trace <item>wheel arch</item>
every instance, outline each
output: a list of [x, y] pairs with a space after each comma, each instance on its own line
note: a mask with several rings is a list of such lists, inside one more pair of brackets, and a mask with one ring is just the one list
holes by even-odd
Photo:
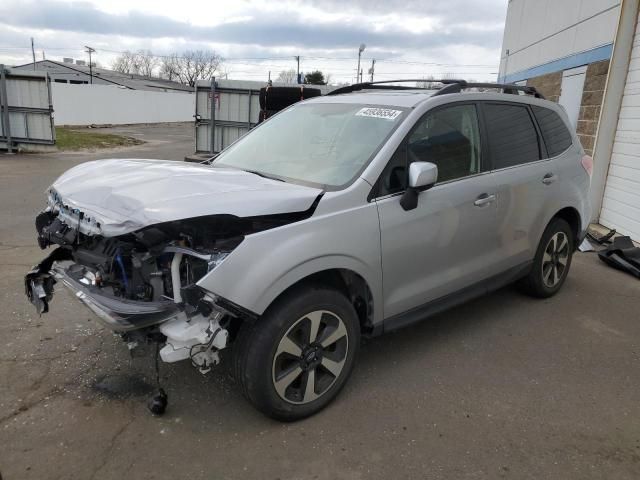
[[376, 323], [374, 319], [374, 298], [371, 287], [365, 278], [357, 272], [348, 268], [329, 268], [314, 272], [300, 278], [282, 290], [269, 304], [268, 309], [282, 297], [295, 289], [313, 285], [322, 285], [336, 290], [343, 294], [353, 306], [358, 316], [361, 332], [365, 336], [370, 336], [379, 332], [375, 325], [381, 326], [380, 322]]
[[574, 247], [577, 248], [579, 244], [582, 226], [582, 220], [580, 214], [576, 208], [572, 207], [564, 207], [557, 212], [547, 223], [547, 225], [556, 218], [560, 218], [564, 220], [568, 223], [571, 228], [573, 234], [574, 240]]

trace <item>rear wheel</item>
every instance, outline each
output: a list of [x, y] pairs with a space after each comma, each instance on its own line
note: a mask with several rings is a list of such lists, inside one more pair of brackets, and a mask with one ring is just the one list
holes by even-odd
[[259, 410], [267, 415], [280, 420], [289, 421], [300, 419], [315, 413], [330, 403], [342, 388], [351, 372], [357, 355], [360, 340], [359, 323], [353, 307], [341, 293], [321, 286], [298, 289], [288, 293], [267, 311], [264, 316], [253, 324], [247, 324], [241, 329], [236, 346], [236, 375], [248, 400]]
[[570, 226], [564, 219], [556, 218], [551, 221], [544, 232], [537, 250], [532, 268], [528, 276], [521, 280], [520, 285], [525, 292], [533, 296], [544, 298], [554, 295], [562, 286], [568, 274], [574, 250], [574, 235]]

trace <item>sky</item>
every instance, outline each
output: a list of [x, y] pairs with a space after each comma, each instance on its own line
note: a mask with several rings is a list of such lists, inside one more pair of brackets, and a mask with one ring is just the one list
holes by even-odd
[[93, 59], [108, 69], [120, 52], [145, 49], [159, 56], [191, 50], [213, 50], [224, 58], [220, 75], [232, 79], [266, 80], [270, 71], [274, 81], [280, 71], [297, 67], [294, 56], [300, 56], [300, 71], [308, 72], [318, 69], [329, 75], [332, 83], [352, 83], [356, 78], [359, 44], [367, 45], [361, 56], [365, 80], [372, 62], [376, 59], [374, 80], [402, 79], [446, 76], [478, 80], [494, 81], [497, 76], [507, 0], [289, 0], [269, 1], [247, 0], [172, 1], [156, 0], [1, 0], [0, 5], [0, 64], [17, 65], [31, 62], [31, 36], [34, 40], [37, 59], [61, 60], [64, 56], [88, 61], [84, 48], [86, 44], [96, 50]]

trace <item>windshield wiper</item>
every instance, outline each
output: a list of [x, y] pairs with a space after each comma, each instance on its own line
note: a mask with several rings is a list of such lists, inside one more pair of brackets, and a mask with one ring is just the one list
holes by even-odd
[[265, 178], [283, 182], [287, 182], [281, 178], [264, 173], [259, 171], [246, 169], [238, 167], [221, 164], [210, 163], [209, 165], [213, 168], [230, 168], [247, 172]]
[[246, 172], [254, 174], [259, 176], [265, 178], [282, 182], [286, 181], [281, 178], [277, 177], [263, 173], [258, 171], [245, 169], [240, 169]]

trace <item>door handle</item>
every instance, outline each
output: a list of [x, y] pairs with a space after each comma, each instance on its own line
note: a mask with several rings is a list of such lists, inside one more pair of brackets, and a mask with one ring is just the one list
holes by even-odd
[[474, 201], [474, 205], [480, 207], [491, 203], [495, 201], [496, 197], [494, 194], [490, 194], [484, 193], [477, 197], [478, 198]]
[[542, 181], [545, 185], [549, 185], [556, 181], [558, 176], [553, 173], [548, 173], [543, 177]]

